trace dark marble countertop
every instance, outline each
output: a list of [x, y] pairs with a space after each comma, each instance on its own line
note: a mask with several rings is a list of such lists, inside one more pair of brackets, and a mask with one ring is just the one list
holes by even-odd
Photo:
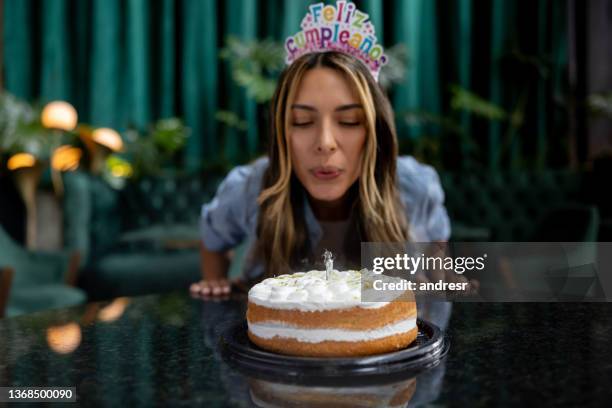
[[[245, 299], [212, 302], [193, 299], [182, 293], [115, 300], [9, 319], [0, 320], [0, 386], [75, 386], [81, 405], [124, 406], [179, 405], [234, 406], [253, 406], [260, 396], [257, 392], [290, 392], [296, 404], [317, 401], [324, 405], [325, 398], [348, 398], [337, 403], [351, 401], [347, 406], [387, 405], [406, 406], [517, 406], [541, 404], [548, 406], [608, 406], [612, 396], [612, 303], [467, 303], [439, 304], [423, 312], [425, 317], [446, 328], [451, 342], [450, 354], [436, 368], [421, 372], [412, 380], [405, 380], [395, 388], [374, 383], [357, 389], [274, 385], [246, 376], [223, 362], [218, 351], [220, 329], [229, 322], [244, 317]], [[382, 400], [399, 390], [403, 398]]]

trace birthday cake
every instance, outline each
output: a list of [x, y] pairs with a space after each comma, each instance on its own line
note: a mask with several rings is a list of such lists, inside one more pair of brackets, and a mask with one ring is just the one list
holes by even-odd
[[390, 352], [404, 348], [415, 340], [418, 332], [416, 323], [417, 311], [413, 293], [407, 290], [383, 301], [361, 302], [362, 280], [372, 275], [367, 271], [324, 271], [314, 271], [282, 275], [264, 280], [249, 290], [247, 311], [248, 335], [251, 341], [261, 348], [281, 354], [301, 356], [332, 357], [362, 356]]

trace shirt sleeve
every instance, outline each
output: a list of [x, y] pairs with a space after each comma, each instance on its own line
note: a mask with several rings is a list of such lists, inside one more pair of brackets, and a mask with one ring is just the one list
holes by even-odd
[[433, 167], [420, 163], [410, 156], [405, 156], [398, 159], [398, 180], [401, 198], [406, 208], [411, 236], [414, 242], [447, 241], [451, 235], [450, 220], [444, 202], [445, 195], [437, 172]]
[[233, 169], [220, 184], [212, 201], [203, 205], [201, 213], [200, 224], [201, 239], [208, 250], [215, 251], [222, 251], [230, 249], [242, 243], [253, 228], [252, 224], [257, 218], [252, 216], [253, 207], [257, 207], [257, 198], [261, 185], [261, 163], [256, 163], [249, 165], [239, 166]]
[[444, 202], [445, 195], [437, 172], [430, 166], [432, 174], [430, 182], [429, 194], [425, 197], [426, 230], [430, 241], [448, 241], [451, 233], [450, 220]]

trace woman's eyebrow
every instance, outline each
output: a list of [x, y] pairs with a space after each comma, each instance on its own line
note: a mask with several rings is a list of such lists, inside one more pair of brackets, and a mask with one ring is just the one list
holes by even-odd
[[363, 108], [361, 104], [348, 104], [346, 105], [342, 105], [335, 109], [335, 111], [344, 111], [354, 109], [361, 109]]
[[[336, 112], [340, 111], [344, 111], [354, 109], [361, 109], [363, 108], [361, 104], [354, 103], [356, 104], [352, 104], [342, 105], [340, 106], [335, 109]], [[315, 112], [317, 112], [317, 110], [314, 106], [301, 104], [294, 104], [290, 107], [293, 109], [300, 109]]]
[[293, 109], [299, 109], [311, 111], [315, 112], [318, 110], [314, 107], [309, 105], [298, 104], [294, 104], [290, 107]]

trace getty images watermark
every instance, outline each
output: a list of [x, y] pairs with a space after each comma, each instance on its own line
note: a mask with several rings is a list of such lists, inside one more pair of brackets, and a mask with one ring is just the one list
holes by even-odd
[[397, 254], [393, 257], [375, 257], [372, 262], [373, 266], [372, 269], [373, 273], [380, 274], [392, 270], [402, 270], [412, 275], [419, 271], [431, 271], [442, 270], [462, 274], [467, 271], [477, 270], [482, 271], [485, 267], [485, 262], [487, 254], [477, 257], [427, 256], [423, 253], [418, 256], [412, 256], [404, 253], [402, 254]]
[[400, 244], [362, 243], [361, 254], [362, 267], [370, 272], [362, 280], [362, 301], [390, 301], [407, 297], [398, 296], [398, 292], [410, 290], [418, 300], [487, 301], [612, 301], [612, 279], [599, 271], [611, 270], [612, 263], [612, 243], [489, 242], [468, 242], [464, 243], [406, 243]]

